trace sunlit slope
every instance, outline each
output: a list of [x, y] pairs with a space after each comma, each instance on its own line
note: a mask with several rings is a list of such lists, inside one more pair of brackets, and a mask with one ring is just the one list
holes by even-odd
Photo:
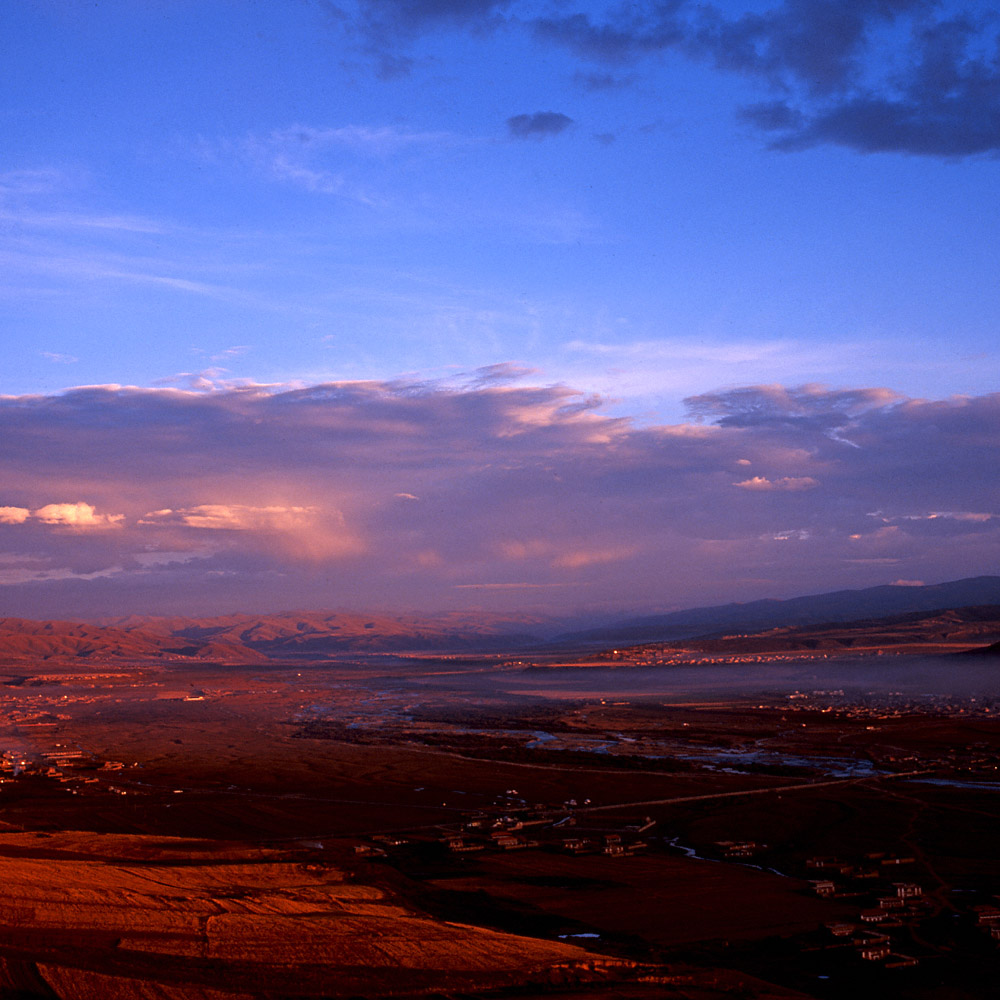
[[0, 664], [56, 659], [90, 659], [96, 661], [190, 660], [229, 663], [251, 663], [304, 656], [320, 658], [347, 651], [442, 650], [474, 649], [521, 644], [532, 637], [526, 632], [538, 619], [448, 615], [432, 618], [317, 612], [264, 615], [233, 615], [209, 618], [175, 618], [131, 616], [109, 622], [38, 621], [18, 618], [0, 618]]
[[567, 977], [588, 976], [595, 957], [575, 947], [436, 920], [406, 906], [383, 889], [354, 880], [346, 870], [331, 865], [299, 864], [268, 852], [236, 847], [229, 858], [226, 846], [140, 837], [115, 837], [110, 845], [94, 834], [45, 836], [30, 834], [0, 834], [0, 996], [18, 990], [37, 990], [40, 982], [61, 1000], [104, 997], [293, 996], [379, 996], [404, 990], [409, 994], [460, 988], [470, 990], [546, 981], [555, 966]]
[[99, 661], [188, 660], [208, 660], [226, 662], [252, 662], [264, 659], [260, 654], [225, 639], [197, 640], [139, 629], [126, 629], [103, 625], [65, 621], [39, 621], [17, 618], [1, 618], [0, 623], [0, 663], [32, 662], [54, 659], [91, 659]]
[[205, 618], [163, 617], [151, 618], [135, 617], [113, 621], [117, 627], [148, 632], [160, 631], [173, 637], [236, 643], [272, 656], [333, 653], [349, 650], [392, 650], [405, 649], [474, 648], [497, 643], [514, 643], [529, 640], [537, 626], [544, 624], [544, 619], [534, 616], [511, 616], [486, 613], [468, 614], [453, 613], [435, 616], [390, 615], [343, 612], [306, 611], [276, 613], [263, 615], [237, 614]]

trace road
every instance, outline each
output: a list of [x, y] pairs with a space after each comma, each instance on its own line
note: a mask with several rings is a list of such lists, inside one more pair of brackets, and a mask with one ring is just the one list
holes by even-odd
[[883, 775], [835, 779], [829, 780], [733, 791], [650, 800], [623, 802], [574, 808], [575, 813], [586, 813], [678, 804], [745, 796], [798, 791], [818, 788], [887, 780], [932, 774], [935, 770], [920, 770]]

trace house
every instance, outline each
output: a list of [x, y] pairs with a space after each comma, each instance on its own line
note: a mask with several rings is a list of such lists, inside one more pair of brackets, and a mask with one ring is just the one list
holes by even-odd
[[872, 961], [877, 961], [882, 960], [888, 957], [890, 953], [890, 948], [888, 943], [878, 943], [864, 946], [860, 949], [860, 957], [865, 960]]
[[467, 843], [460, 837], [452, 837], [444, 839], [449, 850], [456, 853], [465, 853], [485, 850], [485, 845], [478, 843]]
[[972, 907], [977, 916], [977, 923], [981, 925], [1000, 925], [1000, 909], [989, 904]]
[[836, 937], [845, 937], [851, 935], [855, 929], [855, 925], [851, 923], [841, 922], [834, 922], [825, 925], [832, 935]]
[[901, 909], [905, 907], [905, 900], [896, 896], [890, 897], [882, 897], [878, 899], [879, 908], [883, 910], [888, 910]]

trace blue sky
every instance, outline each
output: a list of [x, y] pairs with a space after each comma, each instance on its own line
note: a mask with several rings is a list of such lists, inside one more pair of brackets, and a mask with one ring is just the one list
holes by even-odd
[[[200, 397], [246, 391], [274, 395], [358, 379], [396, 393], [496, 392], [496, 380], [476, 383], [476, 370], [503, 364], [504, 385], [601, 398], [600, 420], [626, 419], [633, 432], [686, 424], [689, 397], [728, 398], [742, 386], [826, 386], [830, 392], [888, 387], [892, 400], [985, 396], [996, 389], [1000, 204], [996, 199], [1000, 118], [997, 16], [989, 3], [911, 0], [586, 3], [581, 0], [326, 0], [284, 2], [4, 2], [5, 40], [0, 69], [0, 115], [6, 140], [0, 164], [0, 288], [7, 352], [0, 388], [15, 409], [38, 396], [56, 400], [75, 385], [123, 385], [158, 393], [188, 392], [195, 414]], [[100, 572], [123, 565], [119, 551], [76, 563], [65, 554], [87, 525], [16, 514], [11, 528], [52, 526], [43, 572]], [[90, 474], [65, 483], [58, 495], [26, 480], [0, 502], [0, 509], [33, 512], [58, 503], [95, 505], [96, 451]], [[313, 507], [295, 497], [240, 503], [232, 488], [226, 496], [200, 495], [134, 506], [123, 525], [161, 509]], [[702, 588], [698, 597], [757, 596], [809, 586], [775, 571]], [[641, 605], [685, 600], [648, 574], [626, 600]], [[373, 580], [365, 600], [412, 601], [423, 584], [387, 589]], [[864, 573], [844, 562], [841, 583], [889, 582], [896, 569]], [[956, 513], [989, 514], [997, 503], [987, 484]], [[966, 575], [957, 559], [895, 576]], [[642, 541], [602, 541], [603, 567]], [[319, 603], [349, 601], [337, 588], [314, 592]], [[787, 469], [767, 483], [820, 477]], [[127, 435], [130, 407], [120, 399], [114, 411]], [[477, 563], [462, 588], [498, 568]], [[200, 462], [212, 448], [203, 426], [196, 451]], [[806, 529], [783, 521], [770, 534]], [[129, 506], [108, 499], [108, 517]], [[19, 568], [10, 586], [34, 579]]]

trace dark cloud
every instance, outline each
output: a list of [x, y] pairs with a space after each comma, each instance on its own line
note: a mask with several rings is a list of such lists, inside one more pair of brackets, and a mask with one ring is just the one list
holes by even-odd
[[780, 385], [743, 387], [722, 392], [690, 397], [684, 401], [691, 415], [698, 420], [711, 420], [723, 427], [755, 427], [774, 426], [808, 428], [819, 431], [827, 431], [848, 426], [860, 415], [870, 410], [887, 408], [903, 398], [891, 390], [879, 388], [830, 391], [819, 385], [789, 388]]
[[378, 75], [386, 80], [406, 76], [412, 72], [415, 62], [405, 49], [413, 39], [425, 33], [448, 27], [473, 31], [481, 34], [488, 33], [504, 22], [503, 13], [515, 0], [355, 0], [343, 3], [320, 0], [319, 6], [327, 11], [329, 19], [361, 39], [361, 48], [374, 61]]
[[790, 132], [802, 128], [805, 116], [782, 101], [774, 101], [745, 106], [738, 111], [739, 117], [761, 130], [767, 132], [781, 131]]
[[471, 386], [482, 387], [492, 385], [504, 385], [513, 383], [538, 374], [537, 370], [524, 365], [512, 362], [503, 362], [484, 366], [474, 371]]
[[558, 134], [564, 131], [573, 123], [573, 119], [561, 113], [549, 111], [515, 115], [507, 119], [508, 131], [512, 136], [519, 139], [542, 138]]
[[589, 13], [574, 13], [557, 17], [536, 18], [531, 23], [535, 36], [544, 41], [554, 42], [569, 48], [584, 59], [617, 64], [630, 63], [641, 57], [678, 46], [687, 39], [688, 29], [680, 13], [685, 4], [682, 0], [676, 2], [632, 4], [614, 8], [616, 15], [602, 22], [594, 19]]
[[604, 91], [622, 89], [629, 86], [634, 82], [634, 78], [630, 76], [619, 76], [604, 72], [586, 72], [580, 71], [575, 73], [573, 78], [576, 83], [583, 88], [590, 91]]
[[909, 400], [885, 389], [759, 386], [691, 397], [694, 423], [647, 428], [603, 413], [599, 402], [564, 387], [504, 384], [526, 374], [514, 366], [490, 366], [464, 385], [405, 383], [337, 383], [287, 390], [259, 387], [215, 392], [90, 387], [59, 395], [0, 398], [0, 590], [7, 613], [46, 613], [64, 599], [63, 614], [387, 605], [430, 610], [493, 602], [572, 610], [584, 605], [694, 604], [909, 579], [946, 579], [992, 571], [1000, 557], [995, 450], [1000, 434], [1000, 395], [933, 401]]
[[653, 3], [619, 8], [600, 21], [583, 12], [533, 21], [536, 36], [564, 45], [586, 60], [627, 65], [656, 52], [672, 52], [711, 62], [720, 69], [756, 78], [781, 94], [778, 100], [746, 106], [739, 116], [771, 136], [772, 148], [790, 150], [832, 143], [869, 153], [894, 151], [937, 156], [963, 156], [1000, 149], [1000, 41], [996, 15], [983, 6], [926, 0], [785, 0], [767, 9], [732, 15], [731, 9], [687, 3]]
[[[406, 47], [416, 36], [449, 26], [485, 35], [504, 25], [526, 28], [541, 42], [563, 47], [588, 64], [629, 68], [654, 55], [665, 54], [708, 62], [723, 71], [747, 76], [773, 91], [774, 99], [749, 105], [738, 112], [741, 119], [762, 131], [774, 149], [793, 150], [832, 143], [864, 152], [897, 152], [955, 158], [1000, 150], [1000, 18], [991, 5], [962, 0], [778, 0], [769, 7], [735, 10], [733, 5], [702, 4], [687, 0], [605, 5], [584, 10], [569, 3], [557, 5], [556, 14], [526, 0], [363, 0], [334, 6], [340, 20], [361, 36], [384, 77], [408, 73], [413, 64]], [[574, 75], [578, 85], [593, 90], [622, 86], [632, 77], [584, 67]], [[511, 127], [516, 135], [544, 135], [557, 130], [533, 127], [533, 116], [516, 116]]]
[[773, 149], [795, 151], [823, 144], [836, 144], [867, 153], [896, 152], [947, 157], [961, 157], [1000, 150], [1000, 80], [998, 80], [997, 95], [985, 102], [966, 102], [950, 100], [918, 104], [872, 97], [860, 97], [810, 116], [799, 115], [801, 120], [770, 143]]
[[510, 6], [513, 0], [354, 0], [354, 2], [321, 4], [339, 21], [353, 22], [364, 30], [376, 34], [413, 35], [448, 24], [466, 27], [481, 27], [495, 24], [503, 11]]
[[905, 14], [929, 9], [935, 5], [933, 0], [819, 0], [786, 0], [763, 12], [749, 12], [733, 18], [710, 6], [703, 9], [693, 21], [691, 33], [685, 44], [688, 50], [710, 57], [721, 68], [764, 77], [777, 85], [802, 87], [810, 95], [819, 96], [835, 93], [850, 85], [865, 69], [866, 48], [873, 33]]
[[784, 95], [777, 101], [744, 107], [741, 116], [770, 135], [773, 149], [796, 150], [822, 144], [837, 144], [863, 152], [893, 152], [950, 157], [1000, 150], [1000, 37], [996, 15], [980, 5], [965, 5], [934, 0], [857, 0], [851, 4], [827, 0], [788, 0], [768, 12], [729, 19], [711, 9], [696, 24], [686, 50], [710, 59], [721, 68], [761, 78]]
[[[1000, 150], [1000, 36], [995, 19], [979, 19], [960, 16], [927, 24], [911, 25], [905, 65], [879, 87], [850, 82], [835, 99], [813, 103], [801, 102], [798, 110], [788, 105], [787, 121], [781, 121], [781, 114], [764, 115], [759, 124], [780, 134], [771, 141], [774, 148], [792, 150], [830, 143], [868, 152], [900, 151], [913, 154], [958, 157]], [[761, 112], [751, 108], [745, 113], [752, 118]]]

